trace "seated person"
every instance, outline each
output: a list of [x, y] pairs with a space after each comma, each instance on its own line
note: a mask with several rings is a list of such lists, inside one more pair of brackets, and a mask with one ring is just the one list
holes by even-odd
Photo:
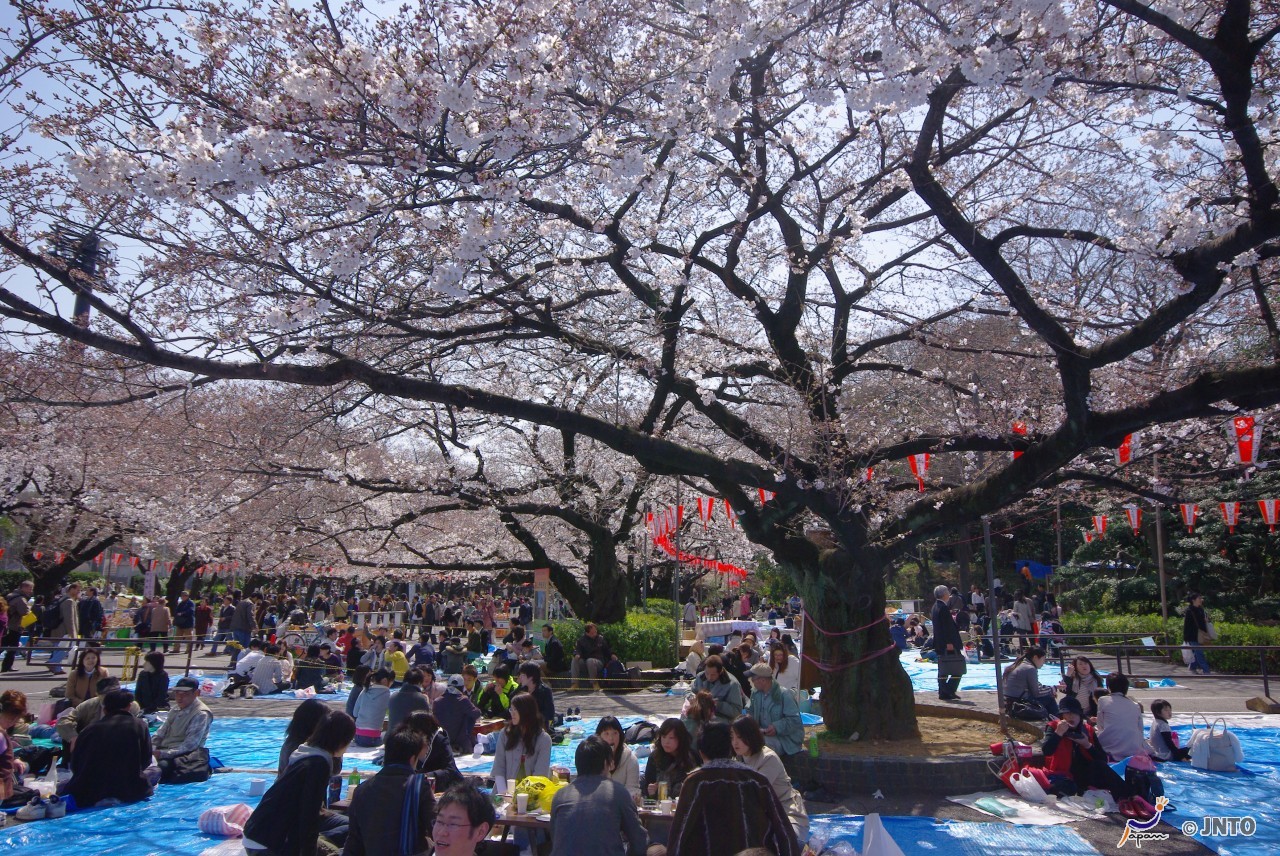
[[[412, 776], [429, 752], [430, 744], [418, 732], [410, 728], [402, 728], [389, 734], [386, 740], [383, 766], [374, 776], [361, 784], [352, 798], [348, 812], [349, 827], [342, 853], [346, 856], [379, 856], [402, 853], [423, 853], [429, 850], [434, 800], [431, 787]], [[405, 817], [406, 804], [415, 809], [409, 817]]]
[[258, 662], [265, 656], [264, 651], [265, 644], [259, 639], [255, 638], [250, 640], [248, 647], [241, 653], [228, 677], [228, 682], [223, 692], [223, 697], [231, 697], [232, 693], [238, 690], [243, 698], [248, 687], [252, 682], [252, 673]]
[[326, 680], [333, 683], [340, 683], [343, 676], [344, 661], [340, 652], [329, 642], [320, 644], [320, 660], [324, 664]]
[[1164, 699], [1157, 699], [1152, 702], [1150, 707], [1153, 717], [1153, 724], [1150, 730], [1149, 743], [1152, 757], [1159, 761], [1188, 761], [1190, 754], [1189, 749], [1180, 746], [1177, 734], [1171, 731], [1168, 721], [1172, 714], [1172, 707], [1170, 702]]
[[752, 716], [743, 714], [732, 723], [732, 744], [735, 755], [746, 765], [768, 779], [794, 827], [798, 840], [808, 841], [809, 820], [801, 794], [794, 788], [780, 756], [767, 744], [759, 724]]
[[318, 693], [324, 692], [327, 687], [325, 671], [325, 664], [322, 659], [320, 646], [316, 644], [309, 645], [304, 658], [297, 662], [295, 672], [295, 688], [302, 689], [309, 687]]
[[65, 695], [62, 703], [64, 707], [69, 706], [73, 707], [90, 698], [96, 694], [96, 683], [110, 674], [100, 663], [100, 649], [88, 648], [81, 652], [78, 663], [68, 676], [65, 687]]
[[904, 651], [908, 649], [907, 633], [904, 619], [898, 617], [890, 627], [890, 634], [893, 641], [898, 650]]
[[279, 646], [273, 643], [266, 648], [263, 656], [253, 667], [251, 679], [254, 690], [257, 695], [268, 695], [281, 692], [290, 687], [284, 677], [284, 668]]
[[488, 647], [475, 621], [468, 619], [466, 623], [467, 632], [466, 637], [466, 652], [471, 656], [482, 656], [488, 653]]
[[135, 688], [135, 699], [143, 714], [151, 714], [161, 710], [167, 710], [169, 703], [169, 677], [165, 669], [165, 653], [153, 651], [145, 655], [141, 669], [137, 677]]
[[1046, 652], [1041, 648], [1029, 648], [1005, 671], [1003, 688], [1006, 705], [1012, 709], [1012, 702], [1022, 700], [1036, 703], [1051, 717], [1057, 717], [1059, 710], [1054, 688], [1042, 686], [1038, 679], [1038, 672], [1046, 660]]
[[436, 805], [436, 813], [432, 828], [432, 836], [435, 847], [434, 856], [476, 856], [478, 847], [483, 843], [496, 822], [496, 813], [493, 803], [487, 795], [479, 791], [474, 785], [464, 783], [453, 786], [441, 796]]
[[447, 734], [452, 747], [459, 752], [470, 752], [475, 742], [474, 726], [481, 716], [481, 711], [465, 692], [465, 683], [462, 675], [454, 675], [449, 678], [446, 692], [431, 705], [435, 717]]
[[1126, 783], [1108, 765], [1105, 753], [1098, 746], [1093, 728], [1083, 719], [1083, 708], [1075, 697], [1066, 697], [1060, 704], [1060, 719], [1054, 718], [1047, 724], [1042, 749], [1045, 761], [1044, 768], [1051, 785], [1050, 792], [1062, 796], [1083, 794], [1090, 786], [1109, 790], [1118, 801], [1127, 799], [1133, 795]]
[[[73, 751], [78, 737], [88, 726], [102, 719], [102, 696], [120, 688], [120, 680], [113, 675], [99, 680], [95, 696], [84, 701], [74, 707], [66, 709], [59, 715], [55, 724], [55, 729], [64, 746]], [[142, 712], [135, 702], [130, 711], [135, 716], [141, 715]], [[160, 652], [152, 652], [162, 656]]]
[[463, 777], [456, 766], [448, 735], [430, 711], [414, 711], [401, 725], [400, 730], [411, 730], [419, 734], [426, 742], [426, 753], [415, 768], [418, 773], [432, 774], [436, 784], [436, 790], [442, 790], [457, 782], [463, 781]]
[[175, 705], [152, 739], [153, 753], [160, 771], [161, 781], [165, 781], [173, 772], [173, 759], [204, 747], [213, 718], [209, 708], [198, 698], [199, 690], [197, 681], [189, 676], [178, 679], [173, 690]]
[[691, 688], [691, 694], [696, 694], [703, 691], [708, 692], [714, 700], [716, 717], [727, 724], [742, 713], [744, 705], [743, 693], [740, 682], [728, 673], [720, 656], [712, 653], [705, 662], [703, 672], [694, 681]]
[[414, 668], [429, 669], [434, 669], [436, 656], [435, 650], [428, 633], [424, 632], [421, 636], [419, 642], [412, 646], [407, 655]]
[[601, 856], [644, 856], [649, 837], [640, 821], [631, 793], [625, 787], [606, 777], [605, 772], [613, 751], [598, 737], [590, 736], [577, 746], [575, 758], [577, 777], [569, 784], [557, 791], [552, 799], [551, 818], [552, 856], [576, 856], [587, 852]]
[[322, 809], [334, 769], [341, 769], [341, 760], [355, 733], [354, 721], [344, 713], [330, 710], [313, 733], [292, 757], [284, 773], [271, 785], [244, 826], [243, 847], [249, 856], [269, 856], [273, 854], [316, 854], [322, 821]]
[[[703, 726], [697, 748], [704, 765], [688, 775], [681, 789], [670, 834], [670, 851], [681, 856], [732, 856], [753, 847], [763, 847], [776, 856], [800, 856], [801, 848], [792, 825], [768, 778], [734, 759], [730, 725], [716, 720]], [[653, 856], [666, 856], [667, 849], [656, 845], [648, 851]], [[734, 818], [736, 822], [726, 823], [727, 818]]]
[[361, 693], [354, 707], [356, 727], [355, 738], [356, 745], [363, 747], [375, 747], [381, 745], [383, 726], [391, 701], [391, 686], [393, 675], [390, 670], [383, 668], [371, 674], [369, 684]]
[[410, 664], [403, 650], [403, 643], [399, 640], [394, 639], [387, 643], [385, 657], [387, 667], [391, 669], [396, 684], [402, 683], [410, 668]]
[[503, 665], [494, 670], [492, 679], [480, 694], [478, 706], [486, 718], [510, 718], [510, 712], [511, 697], [518, 688], [518, 684], [512, 679], [509, 667]]
[[402, 685], [398, 691], [392, 694], [389, 702], [387, 728], [388, 733], [394, 730], [414, 711], [431, 711], [432, 699], [424, 691], [425, 672], [415, 668], [409, 670]]
[[451, 675], [460, 674], [466, 664], [466, 655], [462, 648], [455, 642], [451, 642], [442, 648], [441, 658], [443, 673]]
[[20, 780], [27, 771], [26, 763], [14, 757], [15, 741], [12, 732], [20, 724], [26, 721], [28, 702], [24, 692], [10, 689], [0, 693], [0, 801], [10, 801], [10, 804], [25, 802], [37, 793], [33, 790], [25, 787]]
[[102, 718], [88, 726], [79, 736], [71, 760], [72, 777], [64, 787], [64, 792], [74, 797], [77, 805], [85, 808], [95, 806], [106, 799], [125, 803], [137, 802], [152, 796], [153, 786], [145, 774], [152, 762], [153, 746], [146, 724], [130, 712], [135, 706], [133, 694], [125, 690], [113, 689], [101, 700]]

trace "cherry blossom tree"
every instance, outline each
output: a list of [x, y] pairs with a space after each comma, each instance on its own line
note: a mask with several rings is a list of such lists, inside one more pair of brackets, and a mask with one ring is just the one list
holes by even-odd
[[[422, 402], [590, 439], [660, 475], [678, 475], [730, 501], [749, 536], [791, 573], [820, 634], [807, 654], [822, 666], [826, 723], [835, 734], [898, 738], [916, 732], [910, 683], [892, 656], [883, 617], [885, 567], [932, 536], [1017, 502], [1087, 456], [1143, 428], [1273, 406], [1280, 398], [1279, 338], [1268, 303], [1277, 246], [1275, 8], [1246, 1], [1016, 0], [876, 4], [846, 0], [688, 0], [643, 7], [621, 0], [471, 4], [441, 0], [419, 10], [243, 2], [49, 4], [20, 0], [24, 25], [8, 32], [0, 82], [15, 120], [2, 148], [0, 244], [11, 272], [0, 293], [7, 334], [65, 341], [203, 381], [245, 380], [341, 390], [356, 409]], [[51, 228], [68, 220], [118, 245], [117, 262], [94, 279], [45, 252]], [[1009, 429], [1028, 414], [1025, 390], [979, 386], [953, 370], [970, 358], [1008, 379], [1038, 378], [1036, 413], [1025, 435]], [[920, 492], [900, 462], [926, 453], [949, 478]], [[1017, 329], [1004, 343], [963, 332], [992, 314]], [[1249, 328], [1262, 350], [1225, 347], [1223, 325]], [[898, 402], [970, 395], [969, 404], [907, 412]], [[94, 325], [77, 324], [65, 306], [73, 295], [92, 307]], [[590, 383], [613, 377], [613, 396]]]

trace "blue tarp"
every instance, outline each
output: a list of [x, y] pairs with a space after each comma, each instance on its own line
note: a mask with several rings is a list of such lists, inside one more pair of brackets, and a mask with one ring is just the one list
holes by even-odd
[[[1099, 852], [1071, 828], [1064, 826], [1025, 827], [1002, 823], [980, 823], [938, 820], [931, 817], [881, 817], [886, 830], [906, 856], [1043, 856], [1050, 853], [1060, 856], [1094, 856]], [[828, 835], [828, 847], [843, 839], [861, 853], [863, 847], [863, 817], [842, 815], [813, 815], [810, 820], [810, 838], [819, 832]]]
[[[1159, 774], [1164, 783], [1166, 793], [1177, 812], [1165, 818], [1176, 827], [1185, 822], [1194, 822], [1201, 827], [1206, 816], [1253, 817], [1256, 823], [1256, 832], [1250, 837], [1195, 837], [1208, 847], [1225, 856], [1269, 856], [1280, 851], [1280, 767], [1280, 728], [1232, 728], [1240, 741], [1245, 759], [1242, 773], [1219, 773], [1199, 770], [1181, 762], [1159, 765]], [[1183, 745], [1187, 745], [1191, 731], [1190, 725], [1175, 727]]]
[[255, 806], [261, 798], [248, 796], [250, 774], [220, 774], [201, 784], [162, 786], [152, 799], [136, 804], [106, 809], [87, 809], [59, 819], [33, 822], [0, 830], [0, 852], [20, 852], [26, 856], [63, 856], [70, 853], [98, 856], [166, 856], [177, 853], [195, 854], [226, 839], [200, 833], [196, 823], [201, 812], [214, 806], [241, 803]]
[[[920, 655], [917, 651], [911, 650], [900, 653], [900, 660], [911, 679], [914, 690], [918, 692], [937, 692], [937, 667], [935, 663], [919, 660]], [[996, 690], [996, 674], [994, 662], [985, 661], [981, 663], [970, 663], [961, 681], [960, 690]], [[1042, 685], [1055, 686], [1062, 680], [1057, 662], [1047, 662], [1039, 671], [1039, 680]], [[1007, 668], [1010, 663], [1007, 659], [1003, 665]]]
[[1053, 566], [1027, 559], [1019, 559], [1014, 561], [1014, 569], [1018, 579], [1021, 579], [1021, 571], [1023, 567], [1028, 567], [1031, 573], [1033, 578], [1047, 578], [1053, 571]]

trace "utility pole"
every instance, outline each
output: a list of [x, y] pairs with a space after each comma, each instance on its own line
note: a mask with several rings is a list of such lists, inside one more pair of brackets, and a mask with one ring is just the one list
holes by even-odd
[[[1166, 626], [1169, 618], [1165, 567], [1164, 560], [1163, 505], [1159, 500], [1154, 500], [1155, 514], [1157, 566], [1161, 601], [1162, 620]], [[1153, 477], [1157, 491], [1159, 486], [1158, 453], [1153, 452]]]
[[680, 479], [676, 478], [676, 518], [677, 522], [674, 541], [675, 553], [673, 568], [673, 592], [675, 633], [674, 638], [674, 650], [676, 661], [679, 661], [682, 622], [681, 609], [680, 586], [681, 551], [682, 495]]
[[92, 283], [96, 280], [98, 263], [105, 256], [98, 235], [92, 231], [82, 232], [67, 226], [58, 225], [55, 229], [50, 250], [53, 255], [85, 275], [85, 279], [77, 279], [81, 287], [76, 291], [73, 312], [74, 324], [87, 330], [90, 322]]
[[982, 520], [986, 571], [987, 575], [987, 611], [990, 619], [989, 633], [994, 652], [997, 697], [1001, 712], [1002, 726], [1006, 715], [1004, 702], [1001, 647], [997, 603], [994, 593], [994, 569], [989, 518], [983, 515]]

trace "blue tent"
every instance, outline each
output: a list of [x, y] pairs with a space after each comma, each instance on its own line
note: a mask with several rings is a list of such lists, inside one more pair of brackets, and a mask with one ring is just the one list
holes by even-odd
[[1021, 571], [1024, 566], [1030, 569], [1033, 578], [1046, 578], [1053, 572], [1053, 566], [1026, 559], [1019, 559], [1014, 562], [1015, 575], [1019, 578], [1021, 577]]

